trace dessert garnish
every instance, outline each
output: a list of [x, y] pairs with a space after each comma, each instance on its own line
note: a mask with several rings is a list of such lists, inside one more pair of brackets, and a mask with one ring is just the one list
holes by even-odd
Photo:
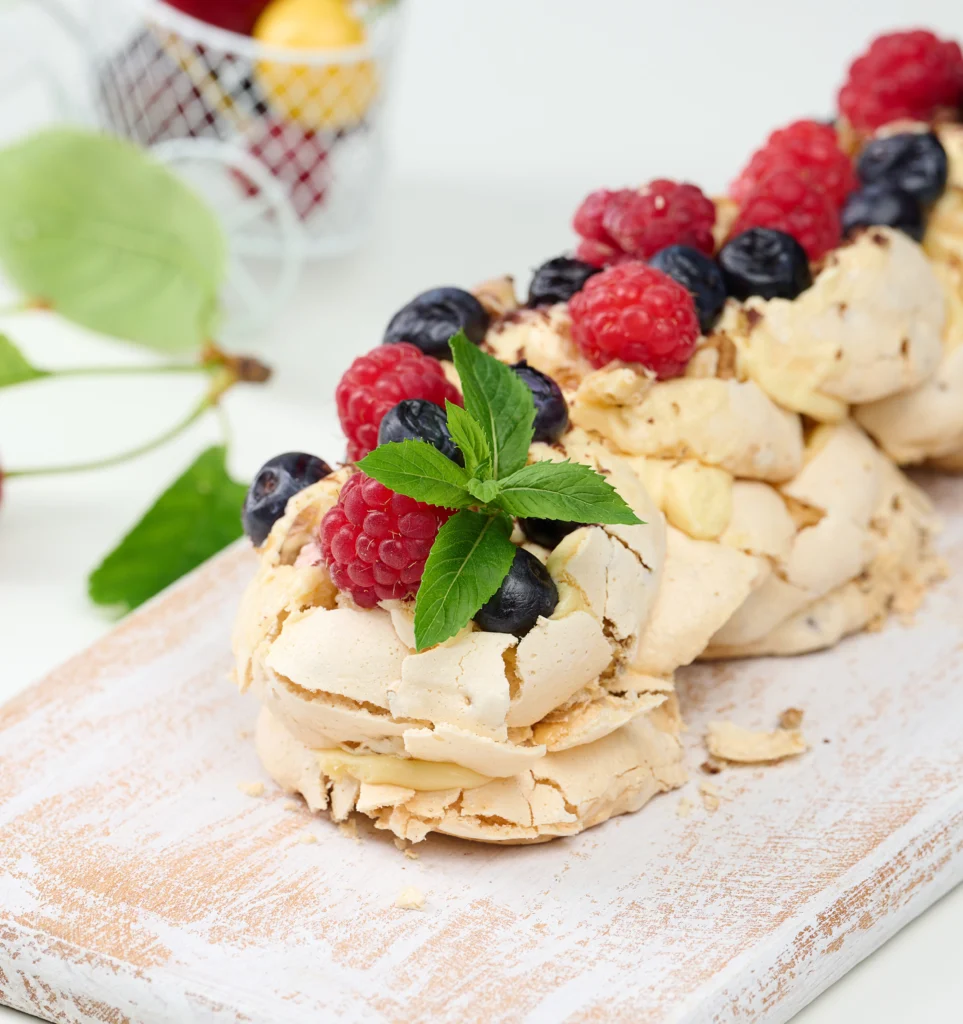
[[793, 299], [811, 285], [812, 279], [807, 256], [801, 245], [792, 235], [771, 228], [755, 227], [735, 236], [719, 251], [718, 260], [730, 294], [741, 300], [756, 295], [766, 299], [775, 298]]
[[727, 294], [725, 282], [718, 265], [710, 256], [689, 246], [681, 245], [672, 245], [661, 250], [649, 261], [649, 265], [666, 274], [689, 291], [694, 300], [701, 330], [707, 335], [714, 325], [725, 304]]
[[535, 270], [529, 288], [527, 305], [532, 308], [544, 305], [550, 305], [567, 301], [583, 287], [588, 278], [599, 272], [600, 268], [584, 261], [565, 256], [561, 256], [549, 260]]
[[255, 477], [246, 495], [242, 511], [242, 524], [245, 532], [255, 546], [263, 545], [275, 522], [283, 515], [288, 501], [293, 495], [328, 475], [332, 472], [331, 467], [318, 457], [303, 452], [289, 452], [274, 457], [264, 464]]
[[511, 606], [548, 607], [544, 583], [524, 557], [514, 573], [517, 549], [511, 542], [514, 516], [594, 524], [638, 524], [640, 520], [603, 476], [587, 465], [546, 461], [528, 464], [529, 448], [533, 440], [536, 409], [531, 390], [514, 370], [483, 352], [460, 332], [450, 340], [451, 351], [464, 393], [464, 409], [446, 402], [448, 430], [465, 460], [464, 469], [424, 439], [382, 444], [357, 464], [362, 473], [348, 480], [335, 507], [326, 514], [321, 526], [321, 546], [336, 586], [351, 592], [360, 605], [371, 606], [379, 600], [415, 596], [414, 629], [419, 652], [454, 636], [502, 589], [497, 601], [483, 613], [503, 625], [499, 631], [520, 629], [529, 619], [517, 617]]
[[425, 354], [441, 359], [450, 359], [449, 339], [461, 330], [471, 342], [477, 345], [481, 343], [489, 325], [489, 315], [479, 301], [472, 293], [458, 287], [439, 287], [419, 294], [394, 315], [387, 326], [383, 340], [385, 344], [405, 342], [415, 345]]

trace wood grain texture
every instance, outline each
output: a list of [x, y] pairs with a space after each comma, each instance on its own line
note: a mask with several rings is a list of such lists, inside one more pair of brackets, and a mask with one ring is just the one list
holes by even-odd
[[[950, 523], [942, 545], [954, 575], [930, 595], [913, 629], [896, 625], [806, 658], [694, 667], [681, 675], [693, 782], [683, 793], [697, 808], [682, 818], [676, 793], [581, 836], [540, 847], [489, 848], [433, 835], [410, 861], [383, 835], [361, 825], [360, 841], [288, 802], [270, 783], [261, 799], [243, 794], [238, 784], [264, 779], [248, 736], [256, 709], [227, 683], [229, 630], [238, 595], [254, 564], [242, 547], [232, 549], [119, 626], [111, 635], [0, 710], [0, 1000], [50, 1020], [104, 1024], [271, 1024], [331, 1020], [401, 1024], [489, 1024], [493, 1022], [782, 1022], [959, 880], [963, 863], [963, 481], [940, 480], [930, 488]], [[713, 778], [723, 802], [711, 815], [698, 798], [705, 723], [724, 717], [755, 728], [773, 728], [780, 710], [803, 707], [810, 753], [775, 766], [727, 769]], [[394, 899], [410, 884], [427, 894], [424, 911], [398, 910]]]

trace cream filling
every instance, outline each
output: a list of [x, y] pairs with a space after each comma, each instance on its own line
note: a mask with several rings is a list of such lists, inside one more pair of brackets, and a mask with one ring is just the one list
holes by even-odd
[[370, 785], [389, 785], [421, 792], [477, 788], [490, 782], [491, 778], [458, 764], [407, 759], [384, 754], [353, 754], [339, 750], [315, 751], [319, 766], [324, 775], [336, 780], [349, 777]]

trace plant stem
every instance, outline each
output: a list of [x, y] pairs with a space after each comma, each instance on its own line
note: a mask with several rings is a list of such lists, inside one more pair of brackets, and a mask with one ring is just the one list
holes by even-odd
[[181, 364], [161, 364], [154, 366], [100, 366], [60, 368], [43, 371], [46, 379], [60, 377], [114, 376], [133, 375], [169, 374], [209, 373], [212, 369], [211, 365], [199, 363], [185, 363]]
[[201, 400], [187, 415], [170, 428], [154, 438], [133, 448], [106, 458], [68, 465], [34, 467], [4, 471], [4, 478], [58, 475], [109, 468], [148, 453], [162, 446], [172, 440], [198, 420], [217, 402], [207, 393]]

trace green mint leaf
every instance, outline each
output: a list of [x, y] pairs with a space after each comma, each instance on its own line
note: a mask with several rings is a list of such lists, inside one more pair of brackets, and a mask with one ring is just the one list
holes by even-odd
[[31, 365], [16, 346], [4, 335], [0, 334], [0, 388], [19, 384], [44, 377], [49, 375], [49, 371], [42, 370]]
[[226, 245], [215, 214], [179, 178], [132, 143], [108, 136], [70, 128], [43, 131], [0, 151], [0, 263], [14, 284], [30, 299], [44, 302], [65, 317], [94, 330], [167, 352], [192, 350], [213, 336], [219, 317], [218, 292], [226, 271]]
[[492, 453], [486, 436], [479, 423], [462, 408], [446, 400], [447, 425], [452, 438], [464, 456], [466, 469], [470, 476], [483, 480], [491, 478], [492, 466]]
[[510, 569], [516, 549], [510, 540], [513, 525], [505, 515], [460, 510], [442, 526], [431, 549], [416, 599], [414, 627], [417, 649], [422, 651], [455, 635], [495, 593]]
[[573, 522], [636, 525], [642, 522], [606, 479], [589, 466], [577, 463], [542, 461], [522, 468], [501, 482], [497, 503], [506, 511], [516, 516], [564, 520]]
[[247, 488], [229, 477], [226, 467], [226, 449], [222, 446], [213, 446], [204, 451], [159, 497], [127, 535], [90, 575], [88, 582], [89, 596], [97, 604], [117, 607], [125, 611], [135, 608], [202, 563], [241, 535], [240, 512]]
[[358, 468], [391, 490], [428, 504], [449, 508], [463, 508], [476, 503], [466, 489], [469, 477], [466, 471], [425, 441], [408, 440], [381, 445], [358, 462]]
[[492, 476], [496, 479], [504, 478], [525, 465], [533, 435], [535, 408], [530, 389], [506, 364], [480, 350], [460, 331], [450, 341], [455, 367], [459, 375], [466, 411], [480, 426], [488, 442], [492, 457]]
[[492, 480], [481, 480], [473, 478], [468, 481], [467, 487], [469, 491], [481, 504], [486, 505], [492, 503], [499, 493], [499, 482]]

